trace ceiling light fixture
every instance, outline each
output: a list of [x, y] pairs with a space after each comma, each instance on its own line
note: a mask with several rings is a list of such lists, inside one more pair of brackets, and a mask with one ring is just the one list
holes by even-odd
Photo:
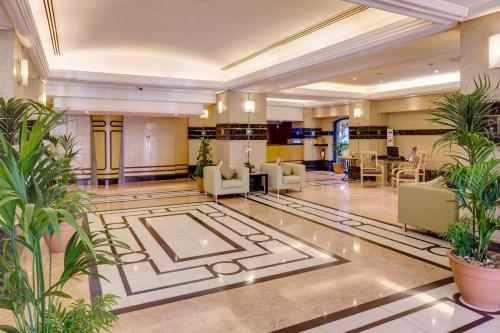
[[434, 69], [434, 74], [438, 74], [439, 72], [440, 71], [436, 69], [435, 71]]
[[358, 79], [355, 77], [353, 77], [352, 80], [355, 81]]
[[224, 105], [222, 100], [219, 100], [217, 103], [217, 105], [218, 113], [221, 114], [224, 112]]
[[354, 108], [353, 112], [353, 116], [356, 120], [357, 119], [361, 118], [361, 108]]
[[379, 83], [383, 83], [384, 81], [383, 80], [379, 80]]
[[29, 82], [29, 67], [28, 60], [26, 59], [21, 59], [20, 62], [20, 73], [19, 82], [24, 86], [28, 86]]

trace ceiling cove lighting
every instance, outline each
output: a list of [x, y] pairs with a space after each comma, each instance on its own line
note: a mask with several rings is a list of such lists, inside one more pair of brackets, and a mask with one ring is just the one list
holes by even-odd
[[246, 100], [244, 104], [244, 109], [245, 113], [254, 113], [255, 111], [255, 101], [251, 100]]
[[500, 34], [495, 34], [497, 35], [490, 36], [489, 39], [489, 68], [500, 68]]

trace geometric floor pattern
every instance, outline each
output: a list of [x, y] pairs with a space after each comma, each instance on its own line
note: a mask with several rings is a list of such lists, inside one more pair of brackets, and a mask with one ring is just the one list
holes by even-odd
[[[205, 202], [182, 204], [171, 204], [138, 208], [100, 211], [87, 216], [90, 230], [104, 230], [131, 245], [131, 251], [110, 248], [123, 259], [123, 264], [111, 267], [99, 267], [99, 272], [114, 282], [96, 278], [91, 280], [91, 294], [114, 293], [122, 298], [113, 311], [118, 314], [216, 292], [349, 262], [345, 258], [225, 206], [222, 197], [221, 203]], [[468, 308], [459, 301], [458, 292], [452, 278], [448, 277], [411, 289], [406, 290], [334, 312], [277, 330], [276, 332], [300, 332], [321, 333], [344, 332], [500, 332], [500, 314], [488, 314]], [[397, 226], [290, 196], [258, 192], [249, 195], [248, 200], [303, 218], [311, 223], [318, 224], [448, 270], [448, 261], [445, 254], [450, 245], [441, 239], [411, 231], [404, 232]], [[94, 199], [95, 203], [131, 201], [192, 196], [200, 196], [197, 190], [109, 196]], [[309, 186], [336, 184], [337, 180], [308, 181]]]
[[331, 314], [276, 331], [281, 332], [335, 333], [346, 332], [375, 332], [380, 333], [391, 332], [406, 333], [404, 332], [419, 333], [472, 332], [476, 333], [495, 332], [500, 332], [500, 315], [494, 315], [485, 313], [468, 308], [459, 301], [456, 287], [451, 277], [417, 289], [404, 292], [399, 295], [392, 295], [386, 299], [380, 299], [362, 305], [357, 309], [352, 308], [346, 311]]
[[129, 244], [133, 250], [125, 250], [112, 247], [108, 249], [121, 257], [123, 263], [117, 266], [99, 266], [98, 272], [110, 280], [96, 279], [91, 283], [91, 295], [95, 296], [104, 293], [112, 293], [121, 297], [118, 304], [114, 309], [116, 313], [123, 313], [157, 305], [246, 285], [330, 266], [342, 264], [348, 262], [344, 258], [237, 212], [227, 207], [211, 202], [180, 204], [97, 212], [86, 215], [90, 231], [103, 230]]
[[266, 195], [260, 192], [248, 196], [249, 199], [303, 218], [315, 223], [334, 229], [376, 244], [395, 251], [403, 253], [442, 267], [448, 268], [448, 260], [445, 254], [449, 247], [449, 243], [443, 240], [416, 232], [408, 231], [404, 232], [400, 227], [394, 225], [346, 212], [282, 194], [279, 196], [273, 193]]

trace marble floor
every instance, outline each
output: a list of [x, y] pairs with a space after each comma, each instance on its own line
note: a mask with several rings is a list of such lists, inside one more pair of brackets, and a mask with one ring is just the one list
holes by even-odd
[[[308, 186], [301, 191], [280, 194], [255, 192], [247, 198], [235, 196], [222, 196], [218, 204], [196, 190], [194, 182], [188, 180], [155, 182], [90, 189], [103, 196], [94, 199], [96, 210], [87, 216], [90, 230], [102, 229], [130, 244], [132, 251], [110, 248], [125, 262], [117, 267], [100, 267], [98, 271], [110, 280], [98, 279], [75, 281], [68, 286], [68, 292], [80, 297], [112, 292], [122, 297], [115, 309], [120, 321], [112, 332], [410, 332], [499, 332], [500, 316], [471, 310], [461, 304], [444, 254], [450, 245], [440, 239], [413, 231], [403, 232], [396, 222], [397, 195], [388, 187], [359, 187], [359, 183], [342, 183], [336, 176], [318, 173], [307, 173]], [[62, 255], [55, 258], [55, 266], [62, 262]]]

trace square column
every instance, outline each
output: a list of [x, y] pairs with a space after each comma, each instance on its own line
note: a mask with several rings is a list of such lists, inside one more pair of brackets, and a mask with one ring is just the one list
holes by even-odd
[[260, 93], [252, 93], [233, 91], [227, 91], [217, 95], [217, 112], [216, 135], [217, 142], [216, 157], [216, 162], [224, 161], [224, 162], [235, 165], [242, 165], [247, 161], [248, 155], [255, 169], [259, 170], [262, 164], [266, 162], [267, 126], [266, 94]]

